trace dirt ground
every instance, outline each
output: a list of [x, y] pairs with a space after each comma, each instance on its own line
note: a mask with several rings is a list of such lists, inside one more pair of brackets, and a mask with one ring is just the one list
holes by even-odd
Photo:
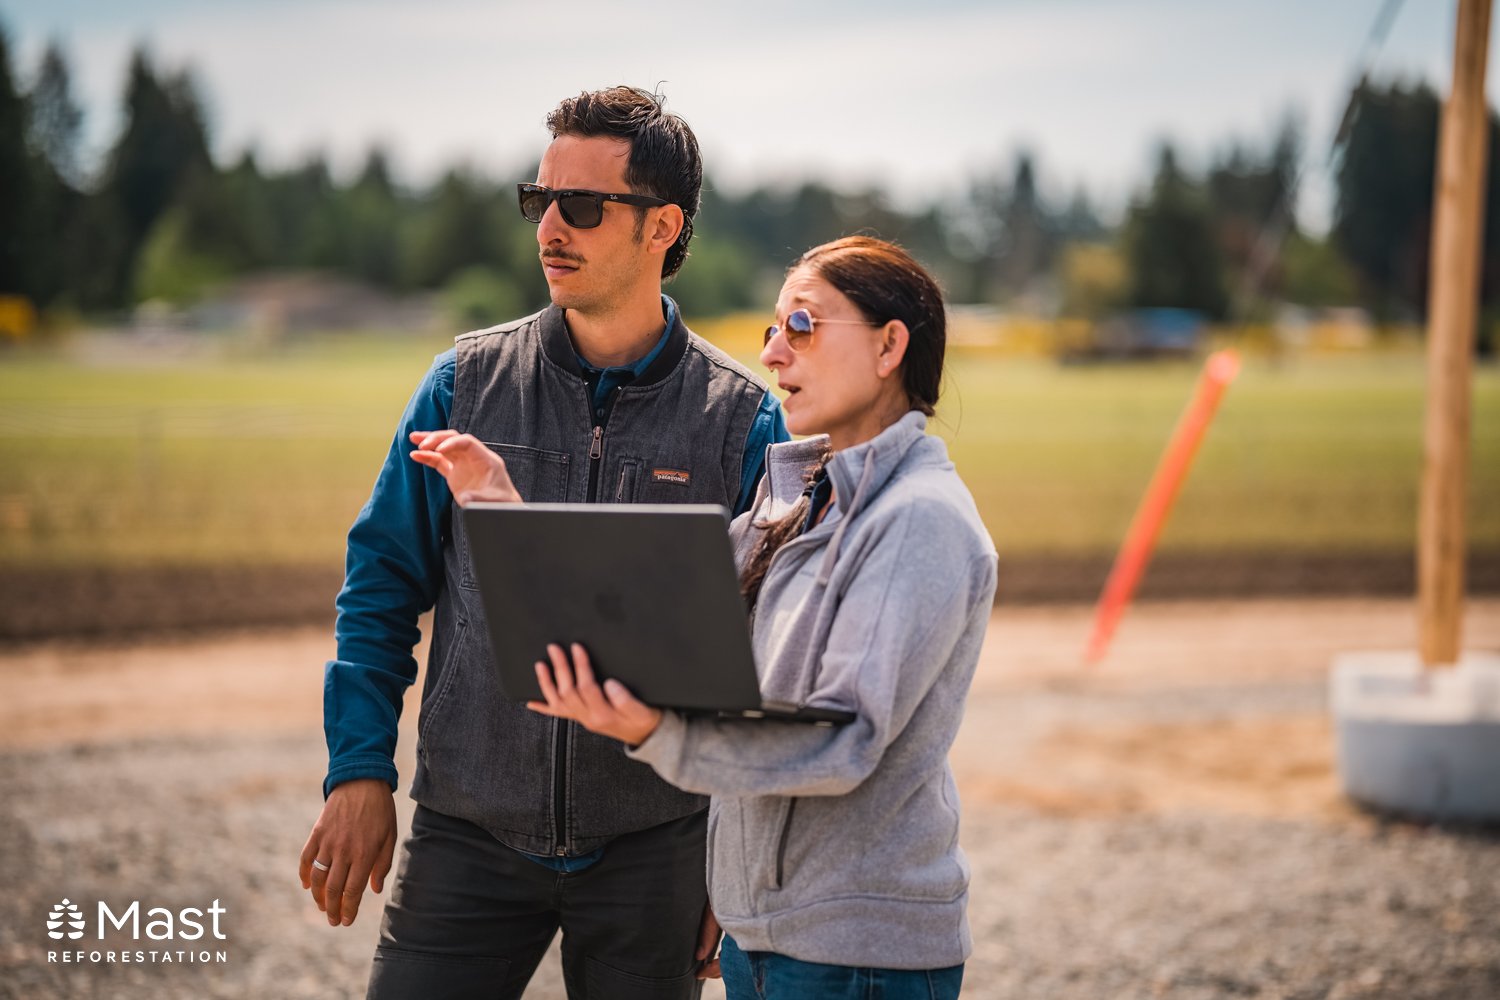
[[[322, 624], [332, 620], [334, 599], [344, 579], [341, 561], [317, 565], [232, 566], [8, 567], [0, 575], [0, 651], [15, 643], [54, 639], [116, 640], [191, 632], [206, 633], [232, 628]], [[1391, 597], [1413, 593], [1416, 567], [1410, 550], [1335, 552], [1272, 549], [1249, 551], [1167, 551], [1156, 554], [1140, 594], [1146, 600], [1227, 600], [1306, 597]], [[1090, 554], [1006, 553], [997, 602], [1003, 606], [1089, 603], [1097, 597], [1111, 569], [1112, 552]], [[1500, 550], [1477, 548], [1468, 553], [1465, 582], [1470, 595], [1500, 596]]]
[[[1085, 608], [1008, 608], [995, 615], [953, 760], [965, 806], [964, 844], [974, 871], [970, 915], [976, 947], [966, 973], [965, 997], [1500, 998], [1500, 831], [1445, 828], [1371, 816], [1345, 802], [1338, 791], [1325, 695], [1329, 662], [1341, 650], [1412, 647], [1416, 632], [1410, 601], [1310, 600], [1145, 604], [1133, 610], [1102, 667], [1078, 666], [1090, 618]], [[328, 629], [318, 626], [106, 646], [49, 642], [0, 655], [0, 998], [360, 997], [378, 927], [379, 898], [368, 898], [353, 928], [330, 929], [297, 885], [296, 856], [322, 801], [321, 664], [333, 650]], [[62, 900], [178, 908], [223, 902], [226, 962], [73, 965], [47, 962], [49, 911]], [[1467, 645], [1500, 649], [1500, 599], [1484, 598], [1468, 605]], [[529, 996], [562, 997], [555, 954], [546, 961]], [[408, 717], [397, 763], [410, 777], [413, 725]]]

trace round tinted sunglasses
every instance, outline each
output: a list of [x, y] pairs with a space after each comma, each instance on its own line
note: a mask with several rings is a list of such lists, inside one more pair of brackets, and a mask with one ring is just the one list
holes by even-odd
[[602, 223], [604, 203], [611, 202], [644, 207], [657, 207], [669, 204], [666, 200], [643, 195], [608, 193], [582, 189], [553, 190], [537, 184], [522, 183], [517, 185], [521, 213], [526, 220], [535, 224], [540, 222], [550, 204], [556, 200], [563, 221], [571, 227], [579, 229], [595, 228]]
[[763, 339], [763, 346], [768, 345], [778, 332], [784, 333], [788, 346], [795, 351], [803, 351], [808, 347], [817, 324], [847, 324], [873, 326], [882, 325], [863, 320], [819, 319], [813, 317], [806, 308], [798, 308], [787, 315], [785, 328], [772, 324], [766, 328]]

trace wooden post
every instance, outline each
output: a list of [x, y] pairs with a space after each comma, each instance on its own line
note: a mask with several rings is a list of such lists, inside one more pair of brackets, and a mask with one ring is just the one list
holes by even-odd
[[1429, 287], [1428, 367], [1424, 453], [1418, 528], [1418, 592], [1421, 656], [1428, 668], [1457, 662], [1460, 648], [1464, 590], [1465, 524], [1470, 438], [1471, 363], [1478, 302], [1488, 127], [1484, 86], [1491, 11], [1491, 0], [1459, 0], [1452, 89], [1443, 107], [1439, 144]]

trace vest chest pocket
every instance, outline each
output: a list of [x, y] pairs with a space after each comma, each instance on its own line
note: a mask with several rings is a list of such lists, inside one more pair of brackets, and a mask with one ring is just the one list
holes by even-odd
[[[567, 453], [550, 451], [518, 445], [483, 442], [504, 460], [508, 474], [522, 498], [527, 502], [544, 503], [566, 502], [568, 498], [569, 466], [570, 457]], [[452, 520], [455, 543], [461, 563], [461, 586], [474, 591], [477, 587], [469, 556], [467, 535], [461, 517], [455, 516]]]

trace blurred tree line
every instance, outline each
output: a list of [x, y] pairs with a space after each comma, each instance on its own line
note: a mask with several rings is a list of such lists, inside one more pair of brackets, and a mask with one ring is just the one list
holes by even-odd
[[[1124, 307], [1183, 307], [1217, 319], [1252, 314], [1256, 302], [1285, 301], [1312, 307], [1363, 304], [1381, 320], [1418, 318], [1424, 311], [1439, 98], [1425, 85], [1363, 83], [1354, 98], [1352, 123], [1335, 172], [1336, 201], [1332, 228], [1325, 237], [1298, 226], [1296, 187], [1306, 153], [1298, 126], [1289, 119], [1263, 147], [1238, 142], [1213, 157], [1201, 175], [1187, 169], [1170, 143], [1160, 146], [1153, 178], [1130, 200], [1121, 221], [1108, 225], [1082, 190], [1058, 204], [1049, 199], [1030, 154], [970, 181], [964, 191], [927, 207], [898, 209], [880, 190], [844, 191], [815, 181], [730, 195], [707, 180], [690, 264], [672, 284], [673, 294], [696, 316], [764, 306], [772, 300], [783, 269], [802, 249], [842, 234], [867, 231], [901, 241], [940, 275], [954, 301], [1000, 304], [1091, 318]], [[46, 311], [110, 312], [150, 299], [188, 304], [233, 276], [271, 269], [315, 269], [342, 273], [391, 292], [438, 291], [461, 321], [479, 324], [514, 316], [547, 301], [536, 260], [534, 228], [519, 219], [512, 182], [456, 166], [425, 190], [410, 190], [393, 178], [387, 153], [375, 147], [352, 180], [338, 181], [320, 155], [290, 169], [265, 170], [251, 151], [224, 165], [212, 158], [208, 117], [188, 72], [160, 70], [142, 48], [134, 52], [124, 84], [122, 129], [97, 169], [80, 162], [82, 111], [72, 93], [70, 69], [60, 45], [51, 44], [26, 78], [13, 67], [8, 41], [0, 31], [0, 294], [22, 295]], [[1483, 281], [1491, 323], [1500, 310], [1500, 158], [1490, 157]]]

